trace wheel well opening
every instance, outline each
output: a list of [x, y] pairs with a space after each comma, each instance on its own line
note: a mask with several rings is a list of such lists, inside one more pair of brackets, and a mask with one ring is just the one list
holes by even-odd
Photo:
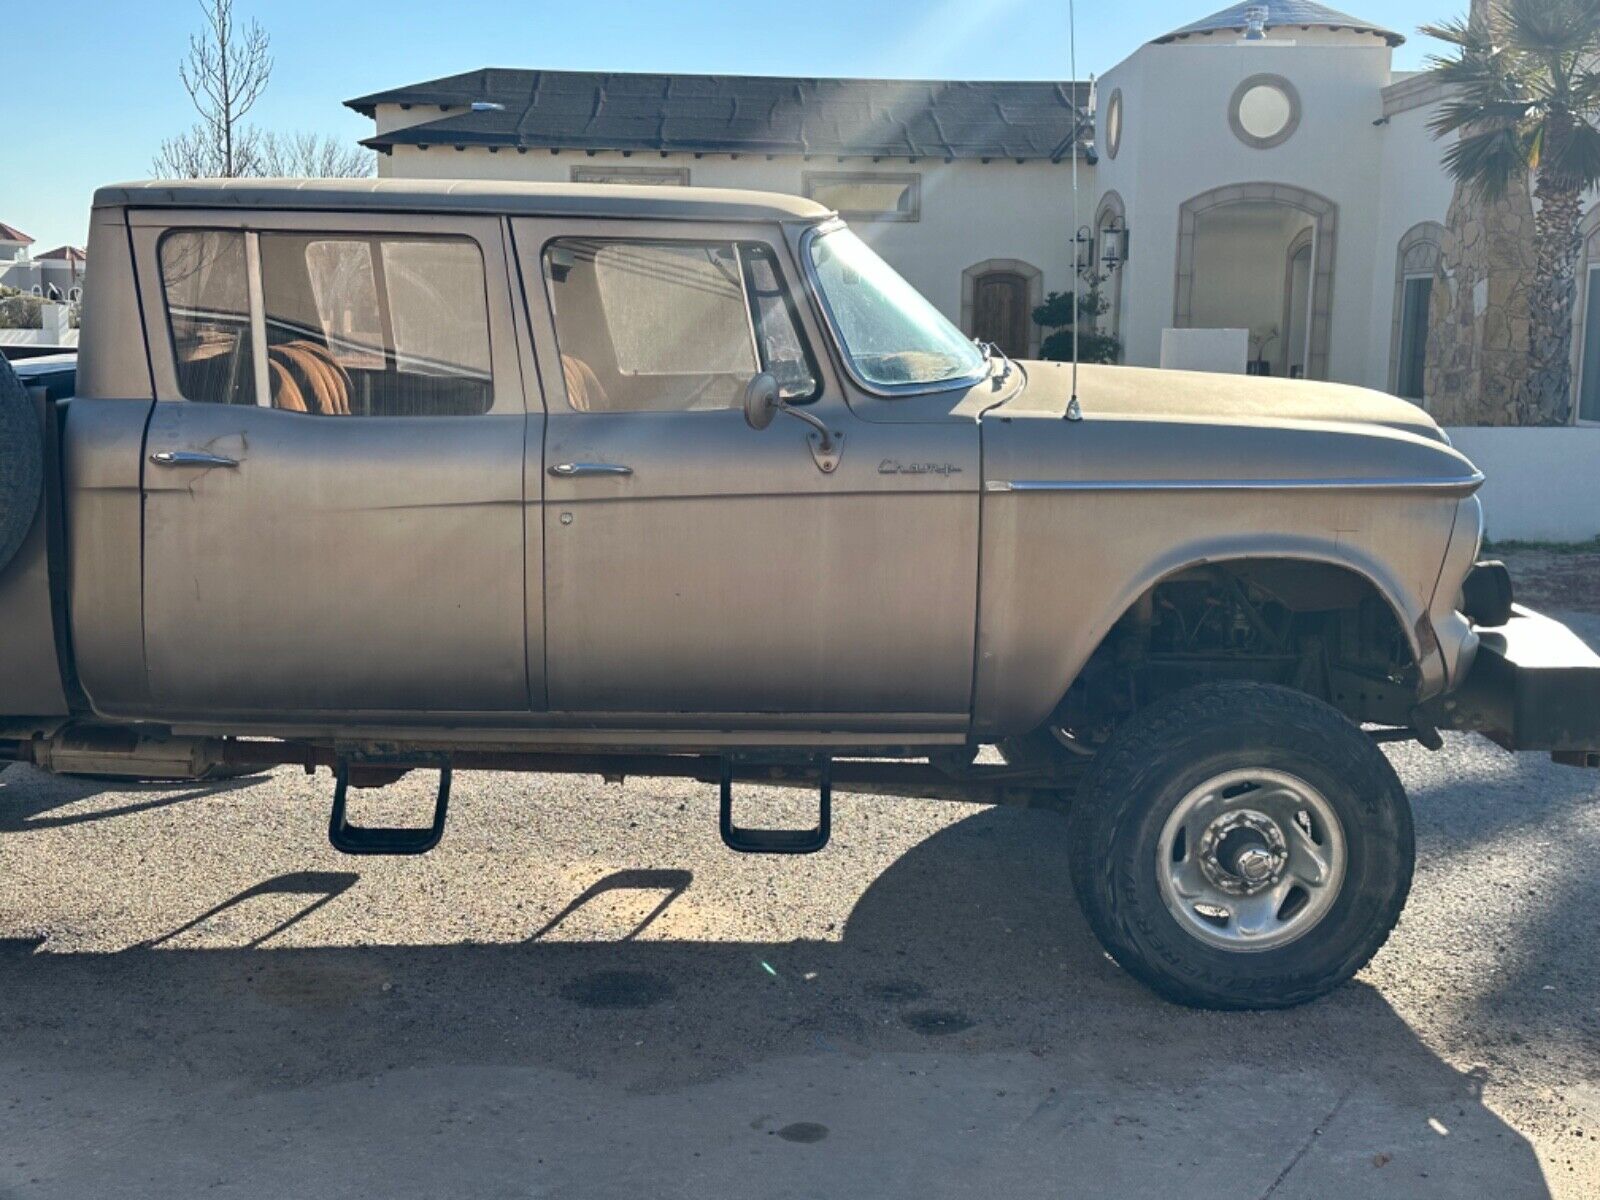
[[1086, 746], [1104, 740], [1121, 720], [1164, 696], [1204, 682], [1246, 680], [1281, 684], [1323, 699], [1357, 722], [1402, 726], [1409, 724], [1421, 677], [1403, 623], [1388, 600], [1369, 579], [1348, 568], [1329, 563], [1285, 558], [1252, 558], [1189, 567], [1157, 581], [1122, 615], [1085, 665], [1045, 726], [1069, 731]]

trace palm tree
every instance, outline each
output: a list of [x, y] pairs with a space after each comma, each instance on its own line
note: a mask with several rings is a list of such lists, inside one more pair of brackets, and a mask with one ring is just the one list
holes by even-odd
[[1535, 276], [1530, 295], [1530, 357], [1527, 401], [1541, 424], [1563, 424], [1570, 420], [1572, 317], [1584, 193], [1600, 181], [1600, 0], [1492, 0], [1474, 4], [1471, 18], [1423, 28], [1423, 32], [1456, 48], [1452, 54], [1430, 59], [1433, 77], [1450, 90], [1429, 126], [1435, 138], [1456, 137], [1443, 156], [1445, 166], [1458, 183], [1492, 201], [1532, 175], [1538, 208], [1535, 220]]

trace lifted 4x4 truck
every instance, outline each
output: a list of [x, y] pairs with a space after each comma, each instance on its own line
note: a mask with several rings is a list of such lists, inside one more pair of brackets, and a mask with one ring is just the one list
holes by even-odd
[[[452, 768], [679, 776], [721, 787], [721, 837], [736, 851], [802, 853], [826, 845], [831, 789], [1062, 808], [1070, 871], [1087, 920], [1115, 960], [1167, 998], [1215, 1008], [1287, 1006], [1326, 993], [1367, 963], [1398, 920], [1413, 875], [1413, 829], [1406, 794], [1378, 744], [1462, 728], [1588, 766], [1600, 751], [1600, 661], [1559, 624], [1513, 605], [1504, 567], [1479, 563], [1481, 476], [1418, 406], [1351, 386], [1107, 367], [1048, 364], [1012, 361], [965, 338], [826, 209], [784, 196], [699, 189], [339, 181], [133, 184], [98, 192], [75, 396], [0, 382], [0, 755], [54, 771], [187, 779], [291, 763], [333, 772], [332, 844], [349, 853], [422, 853], [442, 836]], [[346, 820], [346, 792], [419, 768], [440, 772], [435, 819], [419, 829], [359, 828]], [[816, 827], [773, 831], [735, 823], [734, 784], [754, 780], [816, 789]]]

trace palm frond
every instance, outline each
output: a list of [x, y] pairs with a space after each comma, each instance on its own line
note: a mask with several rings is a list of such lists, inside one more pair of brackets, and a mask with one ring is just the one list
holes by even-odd
[[1583, 55], [1586, 46], [1591, 50], [1600, 49], [1600, 4], [1593, 0], [1505, 0], [1502, 9], [1506, 40], [1520, 50], [1550, 60], [1568, 59]]
[[1588, 123], [1579, 123], [1559, 137], [1545, 136], [1544, 151], [1539, 160], [1539, 169], [1556, 181], [1569, 187], [1584, 191], [1600, 185], [1600, 130]]
[[1497, 200], [1508, 191], [1512, 180], [1521, 179], [1528, 168], [1528, 159], [1532, 149], [1531, 140], [1514, 127], [1509, 127], [1465, 134], [1446, 149], [1442, 157], [1444, 165], [1453, 178], [1490, 200]]
[[[1467, 21], [1458, 18], [1454, 18], [1443, 22], [1421, 26], [1418, 32], [1427, 37], [1448, 44], [1465, 48], [1474, 41], [1474, 31]], [[1436, 56], [1432, 56], [1429, 61], [1445, 61]]]
[[1570, 89], [1569, 102], [1569, 109], [1576, 118], [1593, 123], [1600, 119], [1600, 70], [1586, 68], [1575, 75]]
[[1593, 173], [1600, 150], [1600, 0], [1492, 0], [1486, 12], [1466, 21], [1455, 19], [1426, 27], [1424, 32], [1456, 48], [1456, 53], [1430, 58], [1430, 73], [1448, 92], [1427, 124], [1435, 139], [1456, 138], [1442, 158], [1455, 180], [1496, 198], [1531, 169], [1593, 186], [1600, 178]]
[[1532, 106], [1526, 99], [1482, 101], [1457, 95], [1440, 103], [1428, 122], [1429, 131], [1437, 138], [1453, 133], [1476, 128], [1495, 128], [1518, 125], [1528, 118]]

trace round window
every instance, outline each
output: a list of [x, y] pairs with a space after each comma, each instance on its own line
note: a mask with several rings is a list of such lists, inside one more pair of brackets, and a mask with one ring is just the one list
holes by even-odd
[[1268, 148], [1281, 144], [1294, 133], [1300, 118], [1300, 104], [1297, 92], [1288, 80], [1278, 76], [1260, 75], [1244, 80], [1234, 92], [1230, 107], [1230, 123], [1236, 136], [1254, 148]]
[[1123, 97], [1120, 88], [1114, 90], [1107, 104], [1105, 133], [1106, 139], [1106, 152], [1109, 158], [1115, 159], [1119, 151], [1123, 124]]

